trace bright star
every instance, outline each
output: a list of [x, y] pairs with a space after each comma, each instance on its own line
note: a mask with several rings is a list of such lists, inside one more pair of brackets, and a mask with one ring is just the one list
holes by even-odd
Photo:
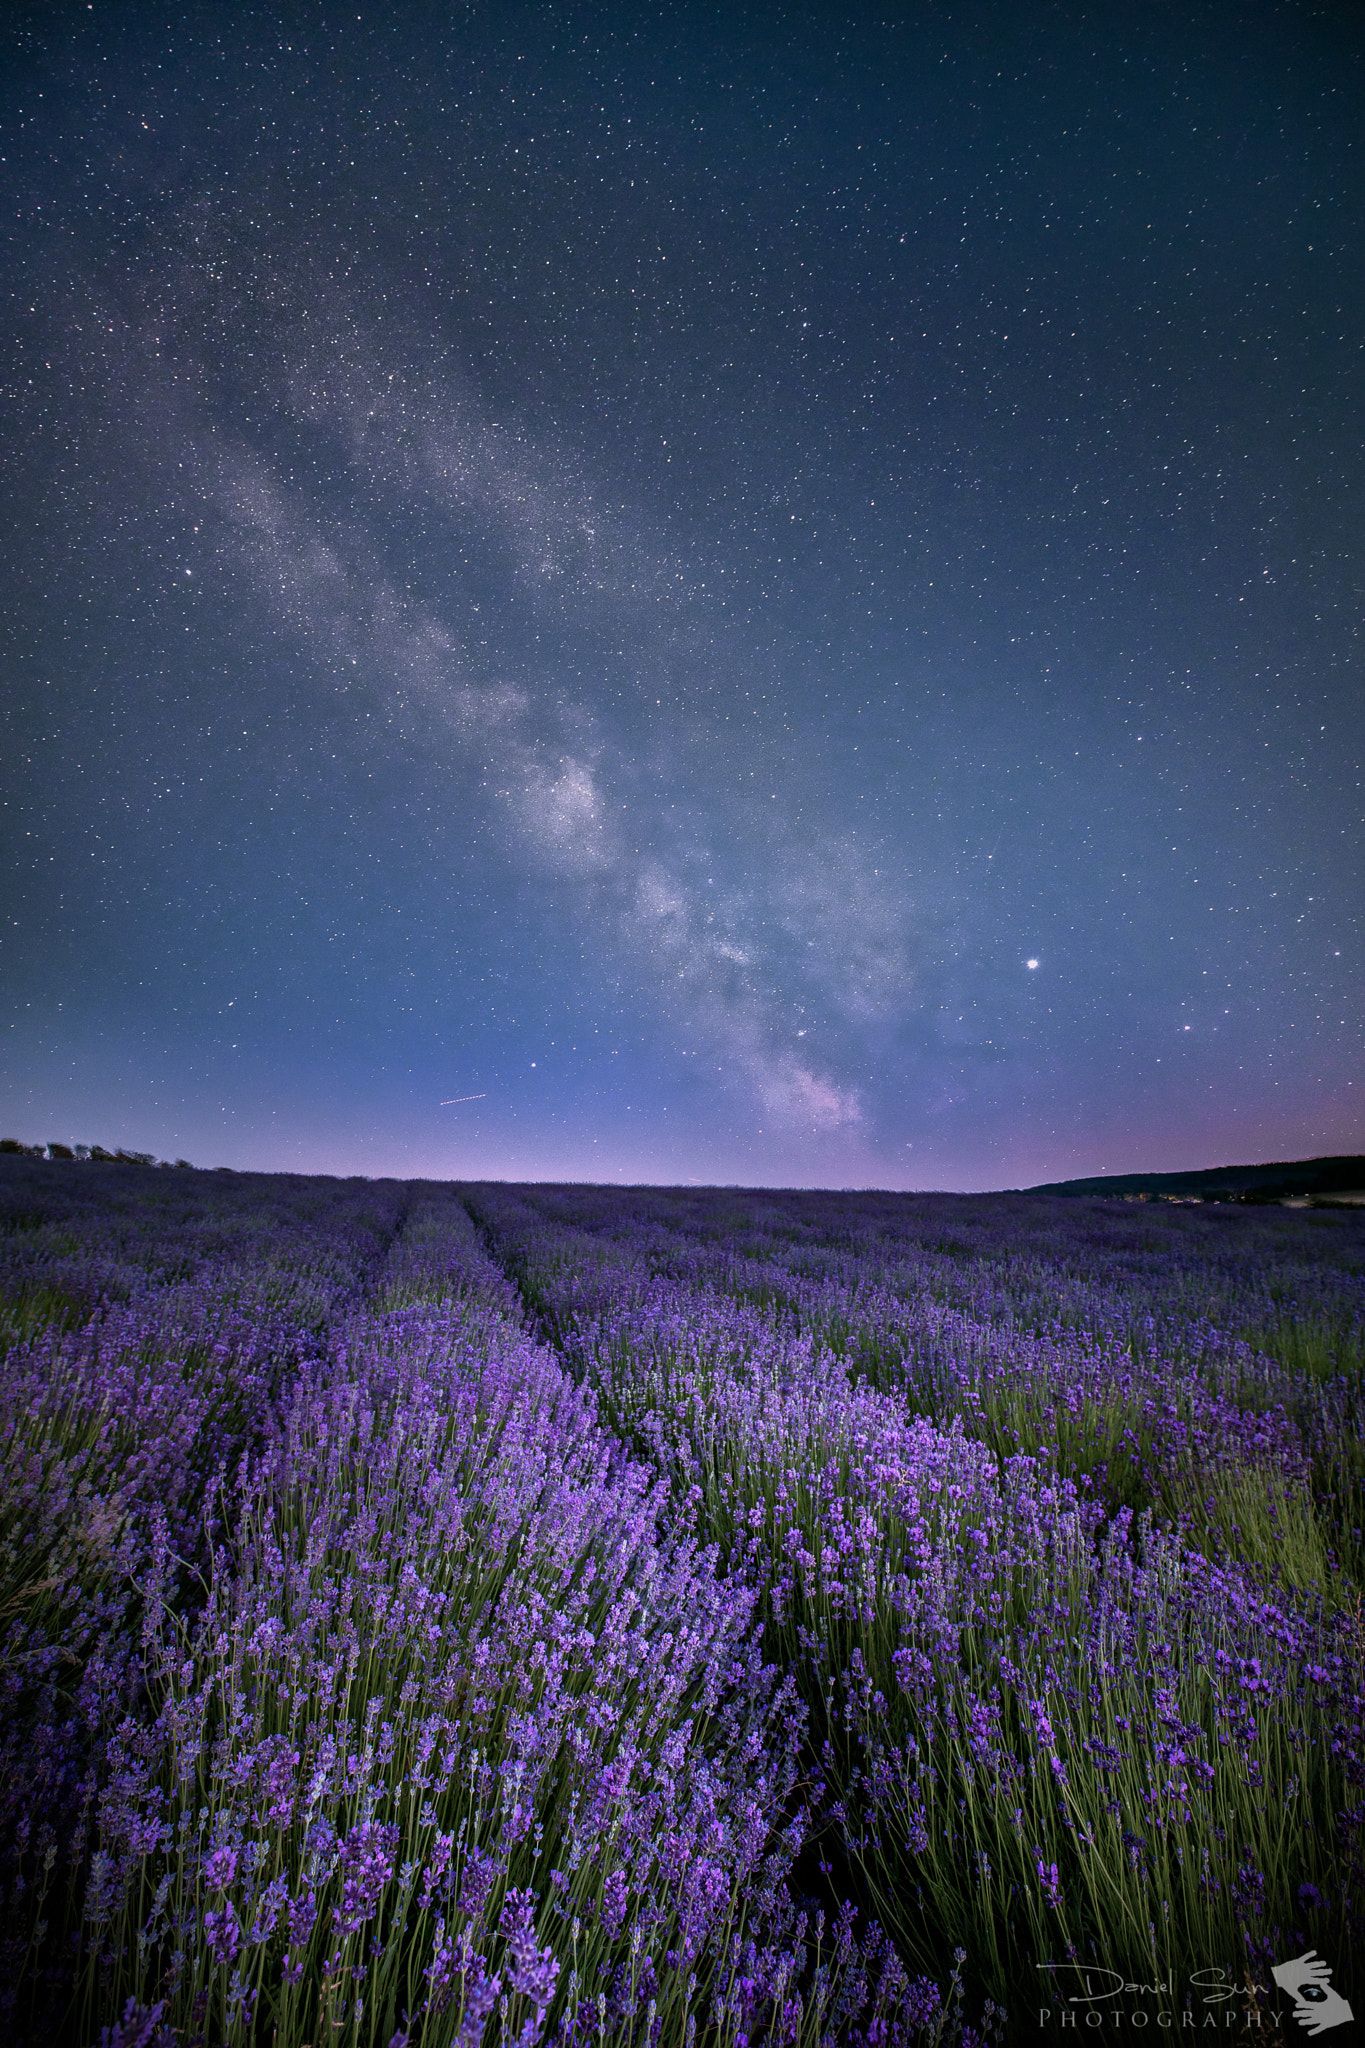
[[1026, 959], [1026, 968], [1031, 971], [1038, 969], [1040, 962], [1037, 958], [1031, 958]]

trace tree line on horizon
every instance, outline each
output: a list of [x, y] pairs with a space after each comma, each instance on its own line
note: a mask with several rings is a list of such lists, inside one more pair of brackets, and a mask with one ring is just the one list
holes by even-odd
[[181, 1157], [171, 1161], [157, 1159], [153, 1153], [120, 1148], [110, 1149], [98, 1144], [67, 1143], [60, 1141], [29, 1143], [13, 1138], [2, 1138], [0, 1142], [0, 1155], [64, 1161], [91, 1161], [99, 1163], [116, 1163], [183, 1168], [190, 1168], [193, 1163]]

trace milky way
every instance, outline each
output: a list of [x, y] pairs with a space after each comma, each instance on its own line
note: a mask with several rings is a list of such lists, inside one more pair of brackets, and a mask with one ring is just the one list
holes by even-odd
[[1365, 34], [1347, 9], [825, 9], [393, 8], [280, 25], [251, 10], [22, 10], [6, 31], [7, 471], [1, 1121], [18, 1136], [122, 1143], [218, 1163], [372, 1172], [956, 1187], [1361, 1147], [1359, 524]]

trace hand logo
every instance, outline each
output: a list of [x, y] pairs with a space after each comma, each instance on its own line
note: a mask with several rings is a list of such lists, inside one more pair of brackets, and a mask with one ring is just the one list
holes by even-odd
[[1300, 1957], [1275, 1967], [1272, 1972], [1275, 1982], [1294, 1999], [1294, 2018], [1308, 2033], [1319, 2033], [1353, 2019], [1352, 2007], [1331, 1985], [1331, 1966], [1320, 1960], [1311, 1949]]

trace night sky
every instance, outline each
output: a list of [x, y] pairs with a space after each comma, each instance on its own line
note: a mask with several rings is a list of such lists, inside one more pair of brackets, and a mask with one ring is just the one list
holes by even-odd
[[1365, 1148], [1359, 629], [1365, 261], [1365, 12], [1353, 5], [697, 5], [61, 6], [45, 0], [1, 29], [5, 347], [0, 1128], [19, 1137], [123, 1144], [207, 1164], [449, 1176], [957, 1187]]

